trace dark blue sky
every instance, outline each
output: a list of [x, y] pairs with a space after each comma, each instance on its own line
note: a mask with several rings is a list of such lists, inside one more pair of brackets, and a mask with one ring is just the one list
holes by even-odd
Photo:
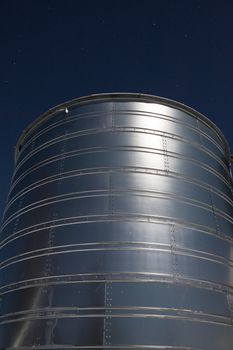
[[13, 168], [14, 146], [22, 130], [39, 115], [51, 107], [70, 99], [93, 93], [121, 91], [149, 93], [177, 100], [193, 107], [203, 113], [219, 126], [233, 149], [232, 128], [233, 64], [233, 0], [201, 0], [143, 0], [110, 0], [106, 1], [98, 0], [42, 0], [38, 1], [20, 0], [2, 0], [0, 6], [0, 33], [1, 37], [0, 74], [1, 123], [0, 134], [0, 213], [3, 208]]

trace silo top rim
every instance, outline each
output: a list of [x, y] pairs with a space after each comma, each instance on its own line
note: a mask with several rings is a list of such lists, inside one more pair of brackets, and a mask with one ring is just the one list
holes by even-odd
[[189, 114], [202, 121], [217, 132], [224, 143], [226, 148], [227, 155], [230, 159], [230, 153], [229, 146], [223, 134], [219, 128], [210, 120], [202, 114], [194, 109], [182, 103], [166, 98], [153, 95], [138, 93], [113, 92], [115, 93], [105, 93], [93, 94], [82, 97], [76, 98], [55, 106], [50, 109], [37, 118], [24, 130], [19, 138], [16, 146], [15, 155], [15, 159], [16, 161], [19, 151], [19, 147], [23, 142], [25, 137], [39, 124], [43, 122], [53, 114], [61, 110], [81, 104], [104, 101], [121, 100], [135, 101], [139, 102], [158, 103], [169, 107], [173, 107]]

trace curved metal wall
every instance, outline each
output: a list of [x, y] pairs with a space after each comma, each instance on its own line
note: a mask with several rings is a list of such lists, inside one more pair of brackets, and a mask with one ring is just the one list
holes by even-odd
[[18, 144], [16, 165], [2, 226], [0, 245], [0, 349], [39, 349], [100, 348], [113, 349], [143, 348], [185, 350], [233, 350], [233, 263], [232, 184], [229, 171], [229, 150], [223, 136], [216, 126], [198, 113], [179, 103], [151, 96], [128, 94], [105, 94], [79, 99], [55, 108], [31, 125], [21, 138]]

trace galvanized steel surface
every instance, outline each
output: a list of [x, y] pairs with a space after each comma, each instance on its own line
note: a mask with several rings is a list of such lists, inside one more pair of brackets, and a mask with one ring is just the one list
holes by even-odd
[[97, 95], [75, 100], [52, 109], [31, 125], [21, 137], [17, 145], [15, 170], [3, 221], [0, 239], [0, 296], [0, 349], [40, 349], [99, 348], [114, 349], [143, 348], [182, 350], [233, 350], [233, 237], [232, 182], [229, 169], [230, 155], [227, 143], [218, 128], [201, 114], [179, 103], [152, 96], [122, 93]]

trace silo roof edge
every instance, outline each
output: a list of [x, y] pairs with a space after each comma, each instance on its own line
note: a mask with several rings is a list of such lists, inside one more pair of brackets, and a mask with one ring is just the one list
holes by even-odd
[[103, 93], [93, 94], [73, 99], [60, 104], [53, 107], [48, 110], [37, 118], [30, 124], [25, 129], [20, 136], [17, 142], [15, 152], [15, 160], [16, 162], [19, 151], [19, 148], [23, 141], [26, 136], [32, 130], [39, 124], [45, 120], [53, 114], [59, 111], [76, 105], [90, 102], [101, 101], [121, 100], [125, 100], [138, 101], [152, 103], [159, 103], [166, 106], [170, 107], [174, 107], [180, 110], [188, 113], [199, 119], [209, 126], [212, 129], [217, 132], [220, 138], [222, 139], [225, 146], [227, 155], [229, 158], [229, 164], [230, 162], [230, 149], [227, 141], [224, 135], [220, 129], [209, 119], [199, 112], [192, 108], [180, 102], [170, 99], [154, 95], [138, 93], [112, 92], [114, 93]]

